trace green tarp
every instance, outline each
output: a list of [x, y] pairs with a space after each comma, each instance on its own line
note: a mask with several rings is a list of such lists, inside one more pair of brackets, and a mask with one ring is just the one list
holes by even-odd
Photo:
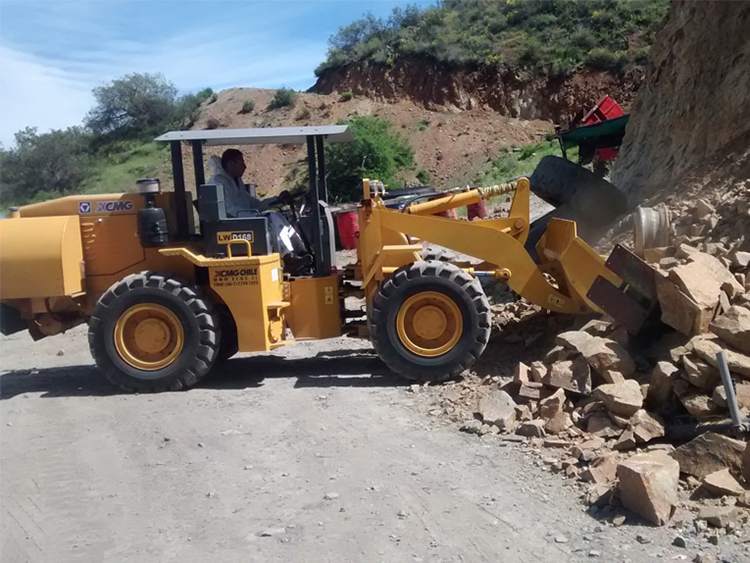
[[565, 149], [577, 146], [583, 144], [587, 145], [592, 144], [600, 146], [619, 145], [625, 133], [625, 129], [629, 118], [629, 114], [619, 117], [591, 125], [577, 128], [570, 131], [564, 132], [559, 135], [561, 143]]

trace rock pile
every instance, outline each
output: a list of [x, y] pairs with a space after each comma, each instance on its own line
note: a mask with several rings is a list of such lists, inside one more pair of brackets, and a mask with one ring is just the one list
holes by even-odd
[[[617, 503], [658, 526], [668, 522], [679, 502], [678, 494], [682, 489], [708, 499], [724, 497], [723, 505], [694, 506], [698, 517], [712, 527], [730, 528], [750, 516], [742, 507], [750, 506], [750, 447], [743, 441], [712, 432], [702, 434], [675, 449], [668, 431], [675, 422], [686, 419], [692, 423], [728, 418], [727, 397], [717, 367], [716, 353], [723, 349], [736, 384], [736, 393], [742, 416], [750, 415], [750, 240], [711, 242], [702, 229], [683, 230], [678, 222], [674, 230], [675, 245], [646, 251], [646, 260], [655, 268], [663, 328], [647, 340], [631, 336], [607, 318], [591, 320], [578, 330], [568, 330], [557, 335], [554, 347], [536, 361], [517, 364], [512, 381], [494, 381], [477, 401], [474, 420], [464, 423], [463, 430], [480, 434], [512, 434], [525, 437], [532, 446], [549, 448], [556, 452], [551, 469], [590, 484], [586, 496], [594, 507]], [[691, 222], [713, 229], [713, 206], [699, 199], [693, 211]], [[513, 320], [503, 317], [497, 324], [506, 325]]]

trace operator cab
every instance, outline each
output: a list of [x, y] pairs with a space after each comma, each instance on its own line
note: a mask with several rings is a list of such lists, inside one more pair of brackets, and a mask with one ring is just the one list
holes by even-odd
[[[313, 258], [313, 277], [329, 276], [334, 265], [334, 244], [333, 221], [328, 204], [324, 150], [324, 142], [348, 142], [354, 140], [347, 125], [325, 126], [184, 131], [174, 131], [163, 134], [154, 140], [170, 143], [175, 193], [177, 240], [202, 240], [206, 256], [216, 258], [236, 256], [259, 255], [266, 255], [272, 252], [267, 216], [251, 210], [238, 217], [227, 217], [223, 188], [219, 185], [206, 184], [203, 151], [204, 146], [235, 146], [266, 144], [306, 144], [309, 181], [309, 190], [307, 196], [308, 210], [301, 218], [291, 205], [292, 224], [303, 240]], [[192, 148], [198, 214], [200, 223], [200, 236], [196, 235], [193, 213], [193, 202], [185, 186], [182, 149], [184, 143], [189, 143]]]

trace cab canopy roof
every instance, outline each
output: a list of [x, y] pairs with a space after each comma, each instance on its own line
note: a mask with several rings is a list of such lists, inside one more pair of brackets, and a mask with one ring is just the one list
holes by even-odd
[[347, 125], [327, 126], [289, 127], [266, 128], [227, 129], [184, 131], [172, 131], [157, 137], [155, 141], [197, 141], [204, 145], [210, 146], [223, 145], [278, 144], [305, 144], [308, 137], [322, 137], [328, 142], [349, 142], [354, 139]]

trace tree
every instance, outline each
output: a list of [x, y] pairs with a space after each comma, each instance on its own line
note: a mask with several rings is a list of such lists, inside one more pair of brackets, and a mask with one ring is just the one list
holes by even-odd
[[97, 105], [87, 115], [85, 122], [94, 134], [114, 139], [121, 138], [136, 138], [159, 132], [174, 122], [178, 115], [175, 100], [178, 89], [161, 74], [132, 73], [113, 81], [108, 85], [97, 87], [92, 91]]
[[13, 149], [0, 151], [0, 201], [4, 205], [19, 204], [78, 192], [81, 183], [87, 176], [91, 169], [90, 142], [90, 135], [79, 127], [72, 127], [65, 130], [55, 130], [38, 136], [36, 128], [28, 127], [15, 134], [16, 145]]
[[331, 143], [326, 146], [327, 183], [329, 195], [336, 201], [355, 201], [360, 199], [362, 178], [367, 177], [381, 180], [389, 188], [398, 187], [399, 183], [397, 177], [400, 172], [413, 166], [413, 151], [408, 142], [398, 132], [394, 131], [390, 122], [382, 118], [367, 116], [361, 116], [341, 123], [349, 125], [355, 141], [348, 143]]

